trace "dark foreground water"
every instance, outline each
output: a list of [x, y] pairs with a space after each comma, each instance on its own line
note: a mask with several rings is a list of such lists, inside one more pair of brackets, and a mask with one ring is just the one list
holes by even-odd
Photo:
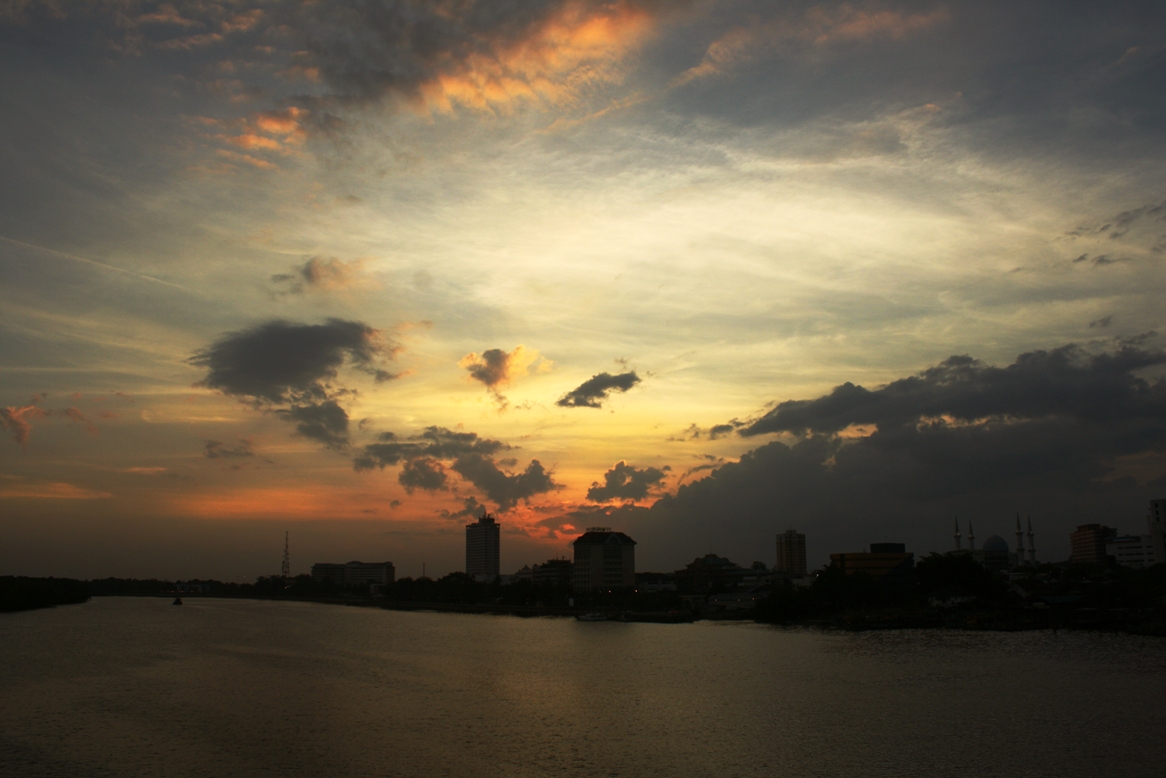
[[1166, 641], [1121, 635], [1028, 633], [1009, 634], [912, 631], [852, 634], [793, 632], [745, 624], [652, 625], [404, 612], [295, 603], [190, 599], [181, 608], [161, 599], [106, 598], [82, 605], [0, 616], [0, 776], [1008, 776], [1166, 776]]

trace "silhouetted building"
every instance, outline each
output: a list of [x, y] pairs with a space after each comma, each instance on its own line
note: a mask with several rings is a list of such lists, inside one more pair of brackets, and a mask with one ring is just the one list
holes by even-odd
[[673, 592], [678, 590], [675, 574], [646, 572], [644, 573], [636, 573], [636, 591], [649, 593], [662, 592]]
[[1150, 500], [1147, 518], [1148, 532], [1151, 537], [1157, 563], [1166, 562], [1166, 499]]
[[1115, 537], [1106, 542], [1105, 551], [1106, 557], [1111, 557], [1119, 564], [1129, 567], [1142, 568], [1154, 565], [1157, 561], [1153, 539], [1151, 535], [1134, 535]]
[[573, 542], [574, 556], [572, 583], [576, 592], [633, 588], [635, 584], [634, 540], [622, 532], [613, 532], [609, 527], [592, 527]]
[[324, 563], [314, 564], [311, 569], [311, 574], [313, 581], [319, 583], [330, 582], [336, 585], [354, 585], [387, 584], [395, 582], [395, 568], [392, 562], [372, 563], [365, 563], [358, 561], [352, 561], [344, 564]]
[[859, 573], [868, 575], [882, 586], [892, 589], [900, 588], [910, 583], [913, 577], [914, 554], [905, 550], [905, 543], [872, 543], [869, 552], [831, 554], [831, 566], [838, 568], [849, 575]]
[[500, 525], [485, 511], [476, 523], [466, 525], [466, 573], [477, 581], [491, 583], [500, 575]]
[[545, 584], [568, 587], [572, 585], [573, 579], [573, 564], [567, 559], [552, 559], [540, 565], [536, 565], [531, 568], [531, 579], [534, 584]]
[[791, 578], [801, 578], [807, 575], [807, 562], [805, 540], [805, 535], [790, 529], [776, 536], [776, 563], [774, 570]]
[[1013, 558], [1008, 543], [1002, 538], [996, 535], [991, 535], [985, 540], [981, 549], [972, 552], [972, 557], [986, 569], [993, 572], [1006, 571], [1012, 566]]
[[697, 558], [683, 569], [675, 572], [678, 591], [687, 594], [705, 594], [711, 591], [722, 591], [736, 587], [752, 572], [728, 559], [711, 553]]
[[1071, 562], [1075, 564], [1098, 565], [1103, 565], [1107, 562], [1106, 544], [1117, 536], [1116, 530], [1100, 524], [1089, 524], [1079, 526], [1075, 532], [1071, 533]]

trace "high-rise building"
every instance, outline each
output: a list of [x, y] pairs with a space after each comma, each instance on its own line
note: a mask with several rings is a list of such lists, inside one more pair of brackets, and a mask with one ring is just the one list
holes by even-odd
[[495, 518], [484, 512], [476, 523], [466, 525], [466, 573], [479, 582], [493, 582], [500, 574], [500, 525], [496, 523]]
[[1071, 562], [1075, 564], [1098, 565], [1103, 565], [1107, 562], [1106, 544], [1117, 536], [1116, 530], [1100, 524], [1089, 524], [1079, 526], [1075, 532], [1071, 533]]
[[592, 527], [574, 541], [573, 589], [577, 592], [633, 588], [635, 584], [635, 569], [634, 548], [637, 543], [623, 532], [614, 532], [608, 527]]
[[1148, 532], [1151, 537], [1155, 555], [1155, 559], [1159, 562], [1166, 562], [1166, 499], [1156, 499], [1150, 501], [1147, 519]]
[[775, 571], [786, 575], [792, 578], [804, 578], [807, 573], [807, 564], [805, 540], [805, 535], [789, 528], [786, 532], [776, 535], [776, 560]]

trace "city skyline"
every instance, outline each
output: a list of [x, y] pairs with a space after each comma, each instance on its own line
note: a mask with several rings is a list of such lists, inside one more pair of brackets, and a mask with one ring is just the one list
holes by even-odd
[[616, 526], [636, 539], [642, 569], [673, 569], [707, 550], [749, 563], [790, 526], [806, 535], [810, 569], [834, 552], [887, 538], [920, 549], [947, 550], [953, 515], [1007, 539], [1016, 513], [1034, 518], [1043, 560], [1068, 559], [1073, 528], [1092, 522], [1139, 533], [1147, 501], [1166, 496], [1166, 272], [1163, 8], [1143, 3], [993, 6], [970, 2], [767, 3], [760, 0], [472, 0], [341, 5], [275, 1], [63, 3], [32, 0], [0, 5], [0, 545], [0, 570], [23, 575], [240, 578], [278, 570], [283, 532], [291, 532], [293, 573], [305, 559], [393, 559], [401, 576], [454, 571], [464, 564], [464, 526], [487, 509], [502, 525], [503, 570], [565, 554], [587, 526]]

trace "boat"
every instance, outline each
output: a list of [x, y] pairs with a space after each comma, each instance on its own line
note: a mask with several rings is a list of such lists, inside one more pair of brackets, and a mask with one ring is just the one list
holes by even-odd
[[175, 605], [183, 605], [183, 603], [180, 597], [176, 597], [173, 602], [172, 604]]
[[578, 621], [594, 622], [604, 621], [608, 620], [608, 616], [604, 613], [596, 612], [592, 612], [588, 613], [580, 614], [576, 617]]

